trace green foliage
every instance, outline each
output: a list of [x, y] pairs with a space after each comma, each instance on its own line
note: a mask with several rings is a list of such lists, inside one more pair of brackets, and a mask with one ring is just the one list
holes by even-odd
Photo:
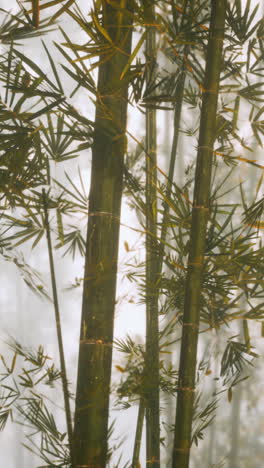
[[[29, 245], [37, 251], [42, 248], [45, 229], [42, 188], [46, 187], [51, 232], [57, 249], [73, 258], [85, 256], [86, 244], [84, 233], [88, 209], [87, 187], [81, 170], [69, 171], [66, 163], [93, 147], [95, 123], [73, 105], [73, 98], [87, 96], [87, 104], [101, 101], [95, 81], [95, 71], [113, 57], [118, 47], [122, 50], [123, 44], [106, 30], [102, 21], [101, 2], [94, 2], [89, 15], [84, 14], [73, 0], [63, 1], [40, 2], [40, 22], [37, 28], [33, 25], [30, 4], [23, 2], [17, 15], [1, 9], [0, 41], [3, 51], [0, 61], [0, 173], [1, 249], [2, 258], [18, 267], [24, 281], [40, 297], [50, 299], [39, 274], [26, 263], [23, 254], [12, 249]], [[256, 146], [262, 147], [264, 131], [263, 110], [263, 19], [257, 20], [258, 6], [248, 0], [243, 8], [240, 0], [228, 3], [224, 49], [216, 127], [216, 143], [213, 158], [214, 169], [202, 280], [200, 333], [227, 332], [228, 338], [222, 355], [219, 385], [232, 394], [232, 387], [242, 381], [257, 355], [251, 347], [249, 321], [264, 321], [263, 272], [264, 252], [261, 241], [262, 220], [264, 200], [260, 194], [261, 178], [253, 201], [249, 204], [241, 184], [241, 198], [228, 188], [228, 184], [236, 185], [235, 171], [241, 163], [249, 168], [264, 170], [252, 154]], [[127, 15], [134, 20], [134, 45], [121, 74], [113, 85], [113, 90], [130, 85], [129, 103], [144, 115], [148, 109], [169, 112], [183, 106], [183, 117], [179, 116], [174, 135], [180, 134], [185, 146], [177, 157], [183, 158], [185, 147], [194, 147], [197, 143], [204, 78], [210, 9], [208, 1], [182, 2], [157, 2], [154, 25], [158, 41], [158, 59], [156, 63], [142, 52], [149, 20], [145, 2], [132, 2], [135, 11], [126, 10]], [[146, 284], [145, 275], [146, 263], [136, 256], [127, 263], [126, 277], [137, 284], [141, 305], [151, 296], [158, 299], [161, 330], [159, 334], [159, 384], [164, 396], [177, 394], [178, 374], [174, 365], [166, 360], [178, 340], [182, 324], [190, 239], [194, 172], [194, 160], [192, 155], [186, 164], [185, 180], [180, 184], [173, 183], [173, 175], [169, 176], [158, 170], [158, 179], [151, 187], [157, 195], [157, 203], [151, 206], [152, 214], [157, 215], [157, 235], [151, 234], [150, 251], [163, 267], [156, 282]], [[4, 368], [1, 389], [0, 429], [16, 414], [20, 416], [20, 421], [29, 424], [33, 432], [28, 435], [29, 447], [41, 456], [45, 466], [70, 466], [66, 433], [60, 431], [43, 394], [38, 391], [39, 386], [53, 385], [61, 374], [53, 365], [47, 366], [47, 358], [41, 346], [35, 354], [14, 341], [11, 348], [15, 353], [10, 365], [1, 357]], [[116, 369], [122, 377], [115, 387], [119, 407], [128, 408], [146, 395], [144, 366], [145, 346], [136, 343], [128, 336], [115, 342], [116, 349], [126, 357]], [[124, 170], [125, 197], [138, 216], [141, 227], [139, 233], [146, 234], [146, 200], [143, 192], [147, 173], [143, 167], [146, 139], [132, 137], [137, 145], [133, 150], [130, 140]], [[83, 38], [78, 43], [62, 28], [55, 46], [61, 57], [61, 67], [55, 62], [51, 48], [43, 41], [42, 46], [48, 60], [48, 73], [33, 58], [21, 50], [22, 41], [32, 40], [55, 29], [57, 20], [67, 14], [75, 28], [79, 27]], [[204, 406], [198, 392], [192, 440], [197, 446], [217, 409], [214, 396]], [[110, 112], [108, 118], [112, 125], [100, 127], [101, 134], [116, 138], [119, 122], [112, 122]], [[236, 320], [244, 320], [244, 337], [233, 336], [232, 323]], [[24, 360], [24, 367], [18, 376], [14, 376], [18, 358]], [[66, 168], [62, 178], [53, 177], [58, 164]], [[243, 120], [247, 120], [251, 133], [245, 140]], [[76, 278], [73, 287], [83, 285], [83, 278]], [[65, 77], [70, 81], [71, 90], [66, 92]], [[96, 273], [98, 281], [103, 270], [99, 264]], [[109, 2], [121, 13], [117, 2]], [[200, 386], [199, 368], [195, 379]], [[121, 466], [121, 457], [116, 466]]]
[[236, 337], [231, 337], [228, 341], [228, 343], [221, 360], [221, 377], [225, 376], [224, 383], [225, 384], [229, 383], [231, 379], [237, 380], [238, 376], [240, 376], [242, 372], [247, 365], [252, 365], [252, 357], [257, 357], [257, 354], [250, 349], [248, 350], [247, 344], [238, 342], [233, 339]]
[[200, 395], [198, 395], [194, 404], [194, 414], [193, 418], [194, 426], [192, 438], [192, 443], [195, 443], [196, 446], [198, 446], [199, 440], [203, 440], [204, 436], [204, 432], [207, 427], [211, 424], [215, 416], [215, 412], [218, 404], [217, 400], [214, 398], [203, 408], [200, 407]]
[[1, 431], [9, 419], [12, 419], [27, 427], [27, 443], [23, 445], [41, 458], [46, 464], [41, 466], [50, 467], [52, 466], [69, 467], [69, 454], [66, 433], [59, 431], [53, 415], [52, 400], [47, 394], [45, 387], [50, 387], [52, 392], [59, 391], [54, 389], [57, 380], [61, 378], [61, 372], [55, 367], [54, 363], [48, 363], [51, 359], [45, 352], [42, 346], [35, 350], [28, 349], [15, 340], [10, 338], [9, 344], [9, 348], [13, 353], [13, 357], [11, 361], [11, 365], [8, 365], [3, 355], [0, 356], [2, 363], [3, 371], [1, 374], [1, 400], [0, 423]]
[[27, 263], [22, 253], [15, 250], [4, 247], [1, 247], [0, 253], [3, 259], [8, 262], [14, 264], [26, 285], [29, 287], [32, 292], [41, 298], [51, 300], [48, 294], [46, 287], [40, 274]]

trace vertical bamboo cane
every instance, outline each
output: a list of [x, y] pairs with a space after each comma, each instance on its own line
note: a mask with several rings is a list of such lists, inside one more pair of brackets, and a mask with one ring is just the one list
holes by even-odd
[[[146, 111], [146, 346], [145, 369], [146, 421], [146, 448], [147, 466], [152, 466], [155, 468], [159, 468], [160, 464], [160, 435], [159, 412], [159, 346], [158, 275], [158, 252], [155, 239], [157, 238], [157, 195], [156, 191], [157, 177], [156, 110], [147, 106]], [[153, 2], [149, 2], [145, 9], [146, 26], [147, 32], [146, 38], [147, 86], [150, 85], [153, 75], [153, 69], [156, 63], [156, 36], [154, 23], [155, 21], [155, 13]]]
[[[170, 157], [169, 169], [166, 187], [166, 199], [170, 199], [171, 195], [173, 178], [176, 160], [177, 149], [178, 145], [180, 123], [183, 100], [183, 96], [185, 84], [185, 80], [184, 65], [182, 67], [181, 74], [175, 95], [177, 104], [175, 105], [174, 114], [173, 136], [172, 147]], [[141, 435], [138, 438], [137, 434], [142, 434], [145, 409], [144, 399], [141, 396], [139, 404], [136, 433], [132, 464], [132, 468], [136, 468], [139, 460], [141, 440]], [[162, 218], [161, 229], [161, 233], [159, 241], [160, 246], [158, 256], [157, 279], [158, 279], [162, 271], [164, 252], [164, 243], [166, 239], [167, 231], [168, 225], [167, 227], [169, 212], [169, 205], [165, 203]], [[184, 17], [189, 0], [185, 0], [183, 11], [183, 18], [182, 22], [184, 23]], [[189, 46], [185, 46], [184, 51], [184, 57], [188, 57]], [[149, 55], [156, 55], [156, 47], [153, 51], [150, 48]], [[172, 6], [172, 12], [174, 17], [175, 10], [174, 6]], [[158, 288], [157, 290], [157, 308], [158, 306]], [[150, 17], [149, 21], [152, 25], [153, 21]]]
[[143, 426], [145, 411], [145, 403], [143, 397], [141, 397], [139, 403], [137, 422], [135, 438], [133, 453], [132, 463], [131, 468], [137, 468], [140, 466], [139, 463], [140, 452], [142, 435]]
[[68, 437], [70, 452], [70, 456], [72, 467], [74, 467], [73, 439], [73, 434], [71, 413], [70, 404], [70, 397], [68, 387], [64, 349], [63, 343], [59, 305], [57, 290], [57, 286], [56, 279], [54, 263], [52, 246], [49, 221], [48, 210], [47, 198], [45, 190], [43, 188], [42, 193], [44, 213], [44, 220], [46, 232], [48, 251], [53, 297], [54, 308], [56, 325], [57, 336], [59, 351], [60, 362], [61, 372], [61, 376], [63, 391], [65, 413]]
[[212, 0], [212, 6], [208, 44], [206, 61], [205, 80], [203, 88], [203, 97], [197, 159], [190, 239], [190, 246], [186, 284], [180, 361], [176, 418], [173, 454], [173, 468], [188, 468], [189, 464], [195, 382], [197, 345], [199, 329], [200, 301], [201, 295], [206, 232], [209, 210], [209, 204], [212, 164], [219, 84], [222, 61], [222, 52], [224, 35], [226, 0]]
[[99, 68], [94, 139], [92, 151], [92, 161], [91, 184], [89, 202], [89, 216], [87, 236], [81, 326], [75, 416], [75, 444], [77, 468], [83, 466], [97, 468], [105, 468], [107, 461], [108, 414], [111, 371], [116, 282], [122, 188], [123, 179], [124, 155], [126, 148], [126, 128], [128, 84], [126, 75], [122, 80], [120, 78], [131, 52], [132, 16], [128, 11], [130, 3], [128, 0], [118, 0], [113, 7], [110, 2], [102, 0], [102, 27], [112, 47], [108, 57], [101, 57], [102, 62]]

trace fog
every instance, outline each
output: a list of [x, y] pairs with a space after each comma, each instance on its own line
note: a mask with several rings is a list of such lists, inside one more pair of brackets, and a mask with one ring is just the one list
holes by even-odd
[[[264, 346], [260, 322], [249, 321], [250, 343], [259, 357], [246, 367], [240, 378], [250, 377], [234, 387], [229, 393], [219, 377], [221, 356], [230, 337], [244, 335], [240, 325], [234, 320], [221, 328], [200, 335], [199, 341], [197, 378], [202, 405], [207, 403], [215, 392], [217, 401], [214, 419], [204, 431], [204, 440], [199, 440], [198, 446], [193, 445], [191, 463], [192, 468], [202, 467], [257, 468], [261, 466], [263, 455], [263, 415], [262, 376]], [[59, 360], [53, 307], [52, 302], [33, 293], [27, 285], [16, 264], [0, 257], [1, 293], [0, 297], [1, 311], [1, 353], [8, 363], [13, 359], [6, 342], [12, 337], [28, 348], [37, 349], [40, 344], [44, 346], [45, 352], [59, 366]], [[128, 274], [134, 264], [143, 262], [145, 257], [144, 235], [137, 211], [132, 209], [129, 197], [123, 196], [119, 256], [119, 265], [115, 321], [115, 340], [124, 339], [128, 334], [138, 343], [144, 343], [145, 329], [145, 305], [141, 303], [139, 290], [134, 282], [129, 281]], [[85, 260], [78, 254], [73, 260], [70, 255], [63, 256], [63, 249], [54, 249], [56, 276], [58, 287], [65, 355], [71, 391], [75, 392], [81, 311], [83, 270]], [[109, 466], [114, 468], [122, 453], [120, 468], [131, 462], [137, 419], [138, 401], [125, 411], [117, 408], [114, 388], [122, 375], [122, 368], [125, 364], [124, 354], [114, 350], [112, 375], [113, 389], [111, 402], [110, 421], [115, 421], [114, 430], [109, 445], [113, 447], [122, 441], [121, 447], [115, 450]], [[25, 441], [24, 432], [29, 433], [23, 426], [9, 421], [0, 436], [1, 463], [8, 468], [35, 468], [44, 463], [21, 444]], [[51, 176], [68, 185], [65, 170], [71, 177], [73, 182], [80, 188], [80, 180], [77, 169], [78, 165], [88, 196], [91, 158], [91, 150], [84, 150], [74, 159], [61, 163], [51, 162]], [[45, 235], [33, 250], [30, 244], [18, 246], [12, 253], [20, 257], [22, 251], [25, 262], [40, 273], [43, 284], [51, 297], [50, 270]], [[158, 131], [158, 164], [162, 171], [168, 171], [169, 154], [172, 140], [173, 112], [159, 110], [157, 115]], [[249, 203], [253, 200], [262, 169], [241, 162], [228, 182], [227, 189], [242, 183]], [[180, 153], [184, 156], [176, 161], [175, 182], [180, 186], [186, 178], [186, 169], [194, 160], [197, 142], [196, 136], [190, 138], [182, 131], [179, 143]], [[128, 152], [134, 152], [138, 141], [142, 142], [144, 138], [144, 115], [134, 106], [130, 105], [128, 119], [128, 131], [133, 137], [128, 138]], [[19, 46], [20, 52], [31, 57], [47, 74], [51, 73], [49, 63], [39, 37], [22, 41]], [[162, 437], [169, 436], [175, 417], [175, 397], [161, 393], [161, 421]], [[54, 388], [47, 390], [49, 397], [55, 404], [54, 415], [61, 431], [65, 432], [65, 425], [61, 390], [58, 384]], [[89, 95], [82, 90], [72, 100], [77, 110], [90, 119], [94, 119], [94, 105]], [[174, 368], [178, 367], [180, 331], [177, 327], [172, 337], [175, 342], [162, 357], [167, 366], [171, 362]], [[63, 42], [61, 34], [57, 29], [42, 38], [49, 49], [56, 64], [62, 63], [62, 57], [51, 41]], [[82, 38], [77, 25], [65, 14], [60, 22], [73, 41], [81, 43]], [[243, 122], [243, 115], [249, 113], [247, 105], [242, 113], [241, 136], [247, 144], [249, 137], [248, 118]], [[161, 467], [170, 468], [170, 447], [161, 447]], [[189, 120], [197, 118], [185, 106], [182, 125], [185, 129], [193, 123]], [[72, 222], [78, 222], [85, 236], [87, 216], [81, 213], [76, 215]], [[263, 165], [263, 151], [259, 144], [254, 146], [254, 160]], [[17, 11], [17, 3], [13, 0], [1, 0], [1, 8]], [[60, 68], [66, 93], [70, 94], [73, 82]], [[227, 194], [225, 200], [238, 203], [239, 187], [233, 195]], [[143, 430], [141, 457], [142, 467], [145, 459], [145, 433]], [[78, 3], [85, 13], [91, 6], [83, 0]], [[161, 328], [173, 316], [173, 312], [167, 317], [160, 317]], [[0, 43], [2, 54], [8, 46]], [[242, 157], [247, 158], [249, 153], [246, 149]], [[54, 193], [59, 189], [53, 184]], [[164, 68], [172, 65], [164, 62]], [[241, 310], [247, 306], [241, 302]], [[80, 286], [70, 287], [79, 282]]]

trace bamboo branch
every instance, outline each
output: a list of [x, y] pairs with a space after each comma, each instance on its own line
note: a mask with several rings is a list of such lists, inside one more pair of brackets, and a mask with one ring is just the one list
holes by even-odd
[[53, 256], [52, 245], [50, 231], [50, 227], [48, 213], [48, 206], [46, 193], [44, 188], [42, 191], [44, 214], [44, 223], [46, 231], [48, 250], [50, 271], [52, 288], [54, 309], [55, 315], [56, 327], [58, 344], [60, 361], [61, 372], [61, 376], [63, 391], [65, 412], [68, 436], [70, 452], [70, 455], [72, 467], [74, 467], [73, 438], [72, 420], [71, 418], [70, 401], [67, 377], [65, 360], [63, 342], [62, 335], [60, 314], [57, 290], [56, 279]]
[[32, 23], [35, 28], [38, 28], [39, 26], [40, 13], [40, 9], [39, 0], [32, 0]]

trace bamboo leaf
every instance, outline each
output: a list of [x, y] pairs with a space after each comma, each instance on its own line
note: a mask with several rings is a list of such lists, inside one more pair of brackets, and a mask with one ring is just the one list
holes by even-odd
[[113, 42], [106, 29], [102, 26], [101, 26], [97, 16], [95, 13], [91, 13], [91, 15], [92, 19], [98, 30], [105, 38], [112, 46], [113, 44]]
[[43, 41], [42, 40], [43, 47], [44, 47], [49, 59], [50, 64], [52, 68], [55, 78], [57, 82], [58, 88], [60, 90], [61, 94], [65, 94], [63, 88], [60, 78], [58, 73], [54, 62], [48, 49]]
[[129, 58], [127, 63], [122, 72], [120, 76], [120, 80], [122, 80], [126, 74], [130, 67], [130, 66], [137, 55], [145, 40], [146, 36], [146, 30], [141, 36], [139, 40]]
[[[75, 1], [76, 0], [68, 0], [55, 14], [51, 17], [48, 24], [51, 24], [54, 23], [66, 10], [67, 12], [70, 7]], [[53, 3], [52, 1], [51, 3]]]

